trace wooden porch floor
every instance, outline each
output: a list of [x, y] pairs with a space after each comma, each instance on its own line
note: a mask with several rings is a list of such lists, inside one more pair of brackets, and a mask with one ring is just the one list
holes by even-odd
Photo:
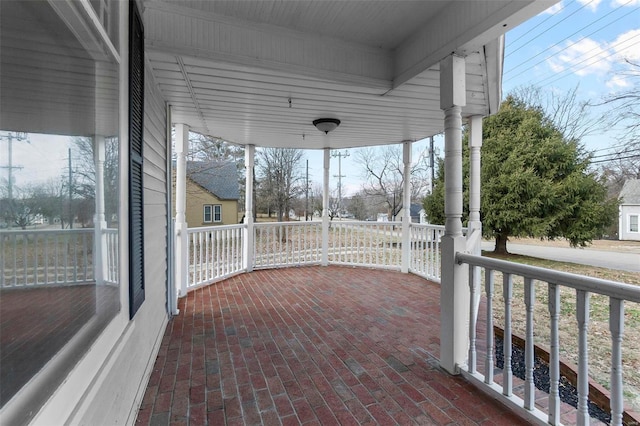
[[243, 274], [192, 292], [180, 302], [180, 314], [169, 322], [137, 420], [140, 425], [182, 424], [243, 425], [420, 424], [524, 424], [522, 420], [500, 403], [485, 395], [459, 376], [451, 376], [439, 368], [436, 358], [439, 354], [439, 286], [416, 276], [379, 270], [330, 266], [278, 269]]

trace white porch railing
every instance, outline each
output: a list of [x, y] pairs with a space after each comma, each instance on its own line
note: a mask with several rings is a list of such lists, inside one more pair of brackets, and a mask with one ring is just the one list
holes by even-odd
[[409, 271], [415, 274], [435, 282], [440, 283], [441, 252], [440, 245], [441, 238], [444, 234], [444, 226], [420, 224], [411, 224], [410, 229], [410, 238], [411, 242], [410, 261]]
[[[591, 294], [599, 294], [609, 298], [609, 326], [611, 338], [611, 372], [610, 381], [611, 403], [611, 424], [622, 425], [623, 407], [623, 380], [622, 349], [624, 325], [624, 302], [640, 302], [640, 287], [599, 279], [524, 265], [462, 253], [457, 253], [456, 258], [457, 263], [469, 265], [471, 294], [469, 336], [470, 346], [467, 366], [460, 366], [465, 376], [509, 404], [530, 415], [532, 419], [541, 423], [560, 424], [559, 367], [559, 318], [561, 309], [560, 292], [561, 287], [575, 289], [576, 325], [578, 340], [578, 424], [589, 424], [589, 415], [587, 405], [589, 390], [589, 365], [587, 341], [590, 309], [589, 302]], [[536, 290], [541, 291], [544, 287], [546, 294], [541, 298], [547, 300], [550, 322], [550, 338], [548, 344], [550, 349], [549, 372], [550, 386], [548, 406], [548, 412], [544, 413], [535, 407], [534, 366], [534, 307], [536, 300]], [[524, 304], [526, 308], [526, 330], [524, 399], [513, 394], [513, 379], [511, 369], [512, 342], [511, 307], [513, 299], [513, 277], [522, 277], [524, 282]], [[493, 373], [494, 355], [493, 351], [494, 343], [493, 323], [494, 309], [494, 272], [500, 272], [503, 278], [504, 320], [504, 367], [501, 387], [494, 382]], [[477, 359], [477, 325], [478, 305], [481, 289], [474, 287], [474, 274], [480, 273], [480, 268], [484, 268], [484, 281], [486, 301], [486, 329], [481, 331], [486, 337], [486, 352], [482, 361]], [[478, 372], [478, 362], [484, 374]]]
[[188, 267], [187, 288], [192, 289], [230, 276], [243, 271], [243, 240], [242, 235], [246, 225], [226, 225], [188, 229]]
[[333, 221], [329, 233], [329, 246], [328, 259], [330, 264], [371, 267], [400, 270], [402, 251], [402, 239], [401, 222], [377, 222]]
[[106, 254], [104, 276], [105, 282], [115, 284], [119, 282], [119, 262], [118, 229], [108, 228], [103, 231], [105, 240], [105, 246]]
[[[328, 260], [331, 264], [383, 268], [399, 270], [402, 256], [401, 222], [383, 222], [335, 221], [330, 224]], [[254, 223], [253, 269], [260, 269], [320, 264], [322, 259], [322, 222], [302, 222]], [[192, 228], [188, 229], [189, 241], [188, 289], [219, 280], [243, 270], [241, 231], [247, 225], [235, 225], [203, 228]], [[440, 238], [444, 231], [442, 226], [411, 224], [411, 271], [433, 281], [440, 282]]]
[[321, 260], [322, 236], [322, 222], [308, 222], [286, 222], [260, 223], [254, 224], [254, 246], [253, 251], [254, 269], [258, 269], [305, 265], [320, 264]]
[[13, 230], [0, 232], [0, 288], [18, 288], [34, 286], [74, 284], [92, 282], [94, 278], [93, 259], [94, 229], [90, 228], [83, 229], [37, 230]]

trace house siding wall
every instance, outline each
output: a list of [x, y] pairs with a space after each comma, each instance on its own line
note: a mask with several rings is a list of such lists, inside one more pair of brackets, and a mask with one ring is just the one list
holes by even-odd
[[[212, 226], [238, 224], [238, 202], [235, 200], [221, 200], [191, 180], [187, 178], [186, 189], [186, 210], [185, 212], [187, 224], [189, 228]], [[222, 205], [222, 222], [204, 222], [203, 208], [204, 204], [218, 204]], [[175, 193], [175, 176], [172, 185], [174, 195]], [[175, 216], [175, 205], [172, 205], [172, 212], [174, 218]]]
[[629, 215], [636, 215], [640, 216], [640, 205], [620, 205], [619, 230], [619, 240], [625, 240], [640, 241], [640, 232], [629, 232]]
[[[238, 224], [237, 201], [220, 200], [212, 194], [204, 190], [198, 185], [187, 179], [187, 197], [186, 216], [188, 227], [198, 227], [218, 225], [223, 225]], [[222, 205], [222, 222], [212, 222], [204, 223], [203, 206], [206, 204], [218, 204]]]
[[167, 143], [166, 138], [166, 105], [151, 75], [151, 69], [147, 67], [145, 89], [144, 176], [145, 252], [145, 287], [146, 299], [135, 316], [126, 327], [114, 352], [105, 364], [104, 371], [100, 374], [103, 378], [93, 390], [91, 400], [86, 406], [78, 423], [92, 425], [134, 424], [138, 409], [142, 400], [168, 319], [166, 304], [167, 271], [167, 241], [166, 184], [169, 174], [166, 168]]

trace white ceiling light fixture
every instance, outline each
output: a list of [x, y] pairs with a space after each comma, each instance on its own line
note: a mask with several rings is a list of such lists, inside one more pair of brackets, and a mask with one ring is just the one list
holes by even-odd
[[341, 122], [339, 119], [331, 118], [321, 118], [313, 121], [313, 125], [320, 131], [326, 134], [334, 130], [339, 126]]

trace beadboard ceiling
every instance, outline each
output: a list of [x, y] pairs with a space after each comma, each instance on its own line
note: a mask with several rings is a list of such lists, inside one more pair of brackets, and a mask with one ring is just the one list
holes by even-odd
[[[386, 144], [420, 139], [442, 132], [444, 115], [439, 106], [439, 61], [453, 52], [466, 58], [466, 80], [467, 102], [462, 115], [488, 115], [496, 110], [499, 104], [503, 53], [501, 34], [551, 5], [554, 1], [332, 1], [320, 0], [298, 1], [217, 1], [147, 0], [144, 13], [147, 53], [155, 79], [172, 108], [173, 123], [186, 123], [195, 131], [238, 143], [262, 146], [315, 148], [339, 148]], [[312, 121], [324, 117], [341, 119], [341, 125], [326, 138], [312, 125]]]

